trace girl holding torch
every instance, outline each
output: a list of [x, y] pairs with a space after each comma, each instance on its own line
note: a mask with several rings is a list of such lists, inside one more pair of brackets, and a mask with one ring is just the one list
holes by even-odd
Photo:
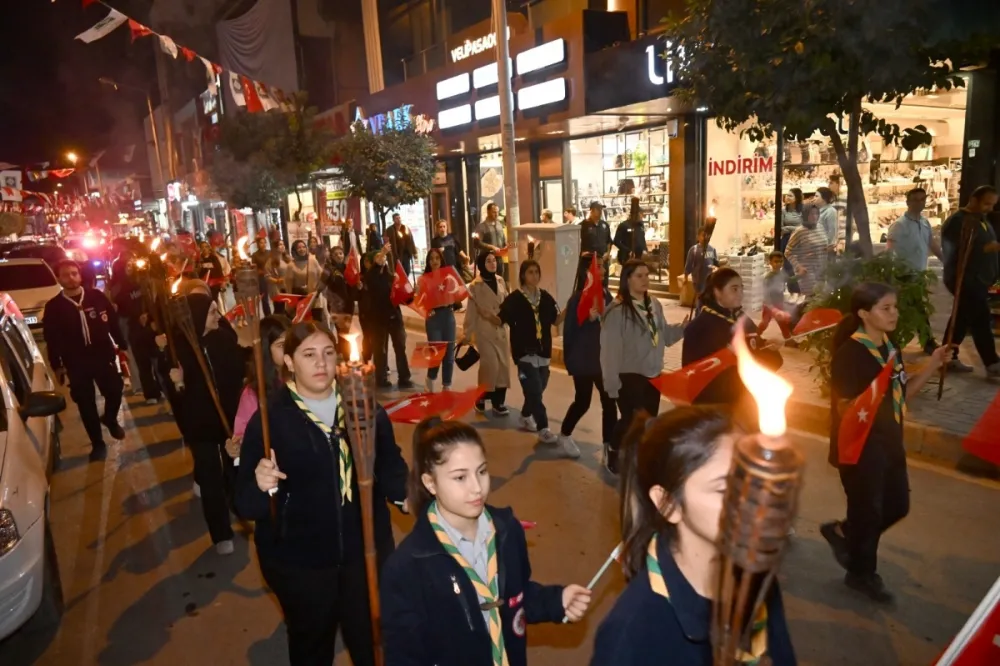
[[[720, 554], [717, 543], [724, 495], [738, 432], [725, 412], [707, 407], [679, 407], [656, 418], [638, 419], [624, 440], [621, 478], [622, 560], [629, 584], [597, 631], [591, 666], [712, 666], [713, 648], [711, 639], [712, 607]], [[748, 664], [769, 663], [773, 666], [795, 666], [796, 660], [788, 631], [780, 590], [773, 584], [751, 631], [751, 650], [742, 661]]]
[[510, 509], [486, 505], [491, 484], [484, 447], [478, 431], [465, 423], [432, 417], [422, 422], [415, 430], [409, 501], [418, 522], [385, 565], [381, 588], [382, 626], [386, 666], [526, 666], [527, 660], [526, 624], [543, 622], [580, 621], [588, 609], [592, 592], [578, 585], [545, 586], [532, 581], [524, 530]]
[[[359, 486], [345, 420], [345, 409], [336, 386], [336, 337], [326, 328], [311, 321], [293, 325], [285, 334], [283, 361], [286, 385], [268, 398], [271, 459], [264, 459], [261, 413], [253, 415], [243, 438], [237, 481], [236, 504], [241, 516], [256, 521], [254, 538], [263, 578], [277, 597], [285, 619], [291, 666], [308, 666], [333, 663], [338, 625], [354, 666], [374, 666], [375, 660], [369, 604]], [[407, 467], [396, 444], [392, 425], [382, 407], [377, 407], [375, 420], [374, 505], [374, 531], [379, 563], [395, 548], [386, 501], [405, 502]], [[275, 495], [277, 520], [271, 518], [269, 495]]]

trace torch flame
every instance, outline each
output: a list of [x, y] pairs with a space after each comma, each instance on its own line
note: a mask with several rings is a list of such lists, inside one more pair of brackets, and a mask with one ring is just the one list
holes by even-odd
[[360, 355], [358, 343], [358, 333], [354, 332], [343, 335], [348, 342], [349, 346], [349, 362], [355, 363], [360, 361]]
[[171, 294], [177, 294], [179, 288], [183, 278], [180, 275], [174, 282], [171, 287]]
[[152, 242], [150, 248], [151, 252], [155, 252], [158, 248], [161, 242], [161, 238], [159, 237], [155, 237]]
[[754, 398], [758, 408], [760, 432], [769, 437], [778, 437], [785, 434], [786, 429], [785, 406], [792, 393], [792, 386], [787, 381], [763, 367], [754, 358], [747, 346], [744, 333], [745, 320], [741, 320], [736, 329], [733, 345], [738, 361], [738, 371], [743, 382]]
[[245, 262], [249, 262], [250, 258], [246, 250], [250, 240], [249, 234], [237, 240], [237, 248], [240, 259]]
[[166, 261], [169, 253], [165, 252], [161, 254], [160, 253], [159, 257], [161, 261]]
[[136, 260], [135, 265], [137, 269], [143, 269], [146, 267], [147, 263], [146, 259], [142, 258], [140, 258]]

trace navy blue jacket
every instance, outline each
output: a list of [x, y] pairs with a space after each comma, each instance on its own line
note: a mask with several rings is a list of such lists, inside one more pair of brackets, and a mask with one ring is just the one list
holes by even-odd
[[[287, 387], [283, 387], [269, 400], [269, 416], [272, 448], [276, 455], [278, 467], [288, 478], [280, 482], [276, 497], [278, 525], [271, 521], [268, 496], [258, 488], [254, 472], [263, 455], [262, 423], [259, 410], [250, 420], [242, 443], [235, 495], [235, 503], [240, 516], [256, 522], [254, 538], [260, 561], [304, 568], [331, 568], [348, 561], [360, 562], [364, 554], [356, 465], [352, 477], [352, 501], [342, 502], [339, 469], [339, 445], [321, 431], [294, 402]], [[391, 524], [386, 500], [402, 502], [406, 496], [407, 467], [394, 438], [392, 424], [382, 407], [378, 405], [376, 416], [374, 506], [374, 529], [380, 559], [387, 557], [394, 547]]]
[[[602, 373], [600, 363], [600, 342], [601, 320], [593, 321], [586, 319], [582, 325], [577, 323], [577, 308], [582, 292], [575, 292], [566, 304], [566, 315], [563, 326], [564, 365], [569, 375], [580, 377], [601, 377]], [[606, 288], [604, 294], [606, 308], [613, 298]]]
[[[598, 630], [590, 666], [713, 666], [711, 635], [712, 602], [696, 593], [677, 566], [665, 540], [660, 539], [658, 556], [670, 601], [652, 591], [645, 567], [632, 579]], [[775, 584], [768, 596], [768, 653], [774, 666], [796, 666], [796, 660], [787, 626], [780, 591]]]
[[[491, 642], [475, 590], [467, 575], [451, 555], [443, 549], [424, 512], [418, 519], [414, 528], [384, 565], [380, 582], [382, 635], [386, 666], [492, 666]], [[496, 527], [500, 596], [504, 603], [500, 610], [506, 651], [510, 666], [526, 666], [526, 623], [561, 622], [564, 613], [561, 586], [544, 586], [532, 581], [524, 530], [511, 509], [487, 506]]]

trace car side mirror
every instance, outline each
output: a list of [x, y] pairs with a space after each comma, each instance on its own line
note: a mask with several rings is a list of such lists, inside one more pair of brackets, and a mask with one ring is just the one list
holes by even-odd
[[66, 401], [63, 395], [55, 391], [40, 391], [30, 393], [27, 398], [25, 404], [20, 407], [19, 412], [22, 419], [53, 416], [65, 410], [66, 406]]

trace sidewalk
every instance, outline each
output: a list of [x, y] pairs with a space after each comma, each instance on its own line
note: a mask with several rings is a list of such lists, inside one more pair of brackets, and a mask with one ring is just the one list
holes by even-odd
[[[966, 375], [949, 374], [941, 401], [937, 400], [938, 381], [934, 378], [917, 396], [909, 396], [905, 440], [909, 454], [932, 458], [949, 467], [960, 467], [974, 473], [996, 475], [996, 467], [965, 454], [961, 442], [997, 396], [1000, 386], [985, 381], [982, 364], [969, 339], [962, 347], [961, 354], [962, 360], [975, 367], [975, 373]], [[828, 436], [830, 424], [829, 401], [822, 397], [815, 373], [809, 371], [814, 359], [810, 353], [784, 347], [781, 351], [785, 363], [778, 373], [793, 384], [794, 394], [787, 410], [790, 427], [822, 436]], [[932, 326], [938, 334], [945, 329], [951, 306], [951, 297], [942, 287], [931, 296], [936, 312], [932, 319]], [[672, 324], [682, 322], [688, 311], [674, 300], [661, 300], [667, 321]], [[664, 370], [668, 371], [680, 368], [682, 343], [678, 342], [664, 351]], [[403, 307], [406, 328], [424, 333], [424, 319], [408, 308]], [[553, 339], [552, 364], [562, 367], [562, 337]], [[915, 343], [903, 351], [907, 360], [919, 363], [923, 353]], [[764, 334], [767, 339], [781, 339], [777, 327], [773, 326]], [[457, 327], [461, 331], [465, 313], [456, 313]]]

